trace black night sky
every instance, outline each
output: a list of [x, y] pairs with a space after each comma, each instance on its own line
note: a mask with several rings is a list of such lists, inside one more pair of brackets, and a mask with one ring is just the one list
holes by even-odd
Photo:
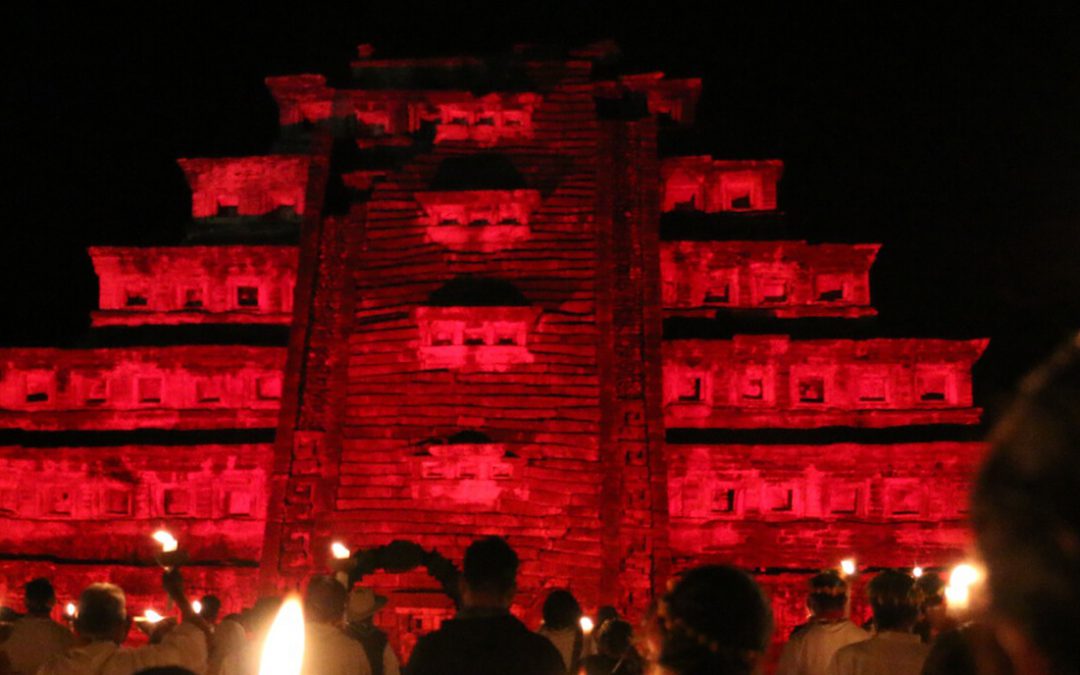
[[177, 243], [190, 205], [176, 157], [266, 153], [276, 135], [276, 108], [262, 81], [266, 75], [312, 72], [343, 78], [358, 43], [371, 42], [382, 57], [502, 51], [517, 41], [580, 44], [599, 38], [615, 38], [632, 64], [705, 79], [700, 122], [708, 128], [699, 150], [727, 157], [780, 157], [787, 163], [780, 199], [796, 235], [813, 240], [879, 241], [885, 244], [872, 275], [880, 333], [993, 338], [990, 349], [977, 369], [977, 402], [994, 411], [1020, 375], [1080, 323], [1080, 25], [1067, 2], [1054, 6], [1017, 3], [1013, 14], [988, 14], [943, 3], [876, 8], [887, 3], [815, 3], [795, 12], [759, 3], [662, 3], [649, 8], [585, 3], [351, 3], [333, 11], [293, 5], [242, 10], [158, 2], [133, 14], [60, 11], [47, 5], [26, 10], [7, 25], [20, 47], [7, 60], [3, 121], [7, 175], [2, 181], [5, 209], [0, 280], [0, 345], [79, 344], [96, 300], [96, 281], [84, 249], [91, 244]]

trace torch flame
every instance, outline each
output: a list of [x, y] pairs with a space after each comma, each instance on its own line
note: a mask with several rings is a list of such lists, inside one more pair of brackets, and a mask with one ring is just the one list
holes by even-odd
[[143, 618], [146, 622], [150, 623], [155, 624], [163, 620], [165, 618], [160, 614], [152, 609], [146, 609], [144, 612]]
[[951, 571], [949, 582], [950, 586], [962, 587], [967, 588], [979, 581], [982, 575], [978, 569], [972, 565], [966, 563], [958, 565]]
[[266, 638], [259, 669], [259, 675], [296, 675], [300, 673], [303, 661], [305, 632], [303, 614], [299, 598], [294, 596], [287, 599], [283, 604], [272, 624]]
[[582, 616], [580, 620], [580, 624], [582, 631], [586, 634], [590, 634], [594, 627], [594, 622], [590, 617], [586, 616]]
[[152, 538], [156, 541], [161, 544], [163, 552], [168, 553], [176, 551], [178, 547], [178, 543], [171, 533], [165, 530], [159, 530], [153, 533]]
[[191, 603], [193, 611], [197, 614], [201, 614], [202, 608], [202, 604], [199, 600], [195, 600]]
[[840, 565], [842, 573], [846, 576], [851, 576], [855, 574], [857, 570], [857, 566], [854, 559], [849, 558], [841, 561]]
[[964, 563], [954, 567], [950, 575], [948, 584], [945, 589], [945, 595], [949, 609], [962, 611], [968, 609], [971, 601], [971, 587], [981, 581], [983, 573], [973, 565]]
[[334, 558], [340, 560], [348, 559], [351, 554], [350, 550], [346, 546], [339, 542], [333, 542], [331, 546], [331, 551]]
[[920, 566], [915, 566], [912, 571], [912, 575], [917, 579], [924, 575], [924, 569]]
[[65, 612], [66, 616], [71, 617], [75, 617], [77, 610], [76, 604], [68, 602], [65, 607]]

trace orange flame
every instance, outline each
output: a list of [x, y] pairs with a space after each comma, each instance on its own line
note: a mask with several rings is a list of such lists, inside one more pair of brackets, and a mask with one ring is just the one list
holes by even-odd
[[272, 624], [266, 638], [259, 669], [259, 675], [299, 675], [302, 666], [304, 650], [304, 621], [300, 599], [293, 595], [285, 601]]
[[176, 551], [178, 547], [178, 543], [171, 533], [165, 530], [159, 530], [153, 533], [152, 538], [160, 544], [161, 544], [163, 552], [168, 553]]

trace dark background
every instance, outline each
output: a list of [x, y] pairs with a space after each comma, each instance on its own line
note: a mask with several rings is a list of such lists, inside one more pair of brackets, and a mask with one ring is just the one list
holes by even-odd
[[298, 4], [237, 8], [169, 3], [135, 12], [76, 10], [40, 4], [9, 19], [3, 115], [5, 220], [0, 245], [0, 344], [78, 344], [96, 301], [96, 281], [84, 249], [91, 244], [176, 243], [189, 211], [189, 196], [175, 157], [266, 153], [276, 135], [276, 108], [262, 81], [266, 75], [317, 72], [343, 78], [358, 43], [371, 42], [381, 57], [501, 51], [516, 42], [556, 42], [573, 45], [613, 37], [632, 63], [678, 75], [700, 75], [706, 84], [699, 119], [709, 130], [701, 150], [728, 157], [781, 157], [787, 164], [780, 200], [797, 235], [813, 240], [878, 241], [885, 244], [871, 277], [882, 333], [992, 338], [991, 347], [976, 370], [977, 401], [995, 412], [1022, 373], [1080, 324], [1080, 27], [1068, 3], [1018, 4], [1011, 14], [941, 4], [884, 9], [865, 2], [822, 4], [796, 11], [760, 3], [662, 3], [647, 8], [590, 4], [459, 2], [351, 4], [331, 10]]

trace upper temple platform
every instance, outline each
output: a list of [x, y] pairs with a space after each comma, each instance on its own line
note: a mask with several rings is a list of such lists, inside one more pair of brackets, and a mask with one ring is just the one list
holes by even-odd
[[532, 46], [517, 46], [510, 54], [488, 57], [376, 58], [370, 45], [361, 45], [351, 66], [352, 79], [335, 87], [323, 75], [305, 74], [271, 77], [265, 80], [279, 107], [279, 120], [283, 128], [322, 126], [341, 136], [365, 139], [368, 145], [401, 145], [409, 135], [429, 135], [434, 143], [466, 142], [489, 146], [530, 137], [534, 127], [533, 115], [545, 95], [557, 90], [591, 91], [597, 99], [612, 101], [634, 98], [643, 112], [662, 116], [679, 125], [692, 125], [701, 89], [700, 78], [670, 79], [660, 72], [619, 73], [609, 66], [618, 56], [615, 46], [601, 43], [576, 50], [553, 50]]

